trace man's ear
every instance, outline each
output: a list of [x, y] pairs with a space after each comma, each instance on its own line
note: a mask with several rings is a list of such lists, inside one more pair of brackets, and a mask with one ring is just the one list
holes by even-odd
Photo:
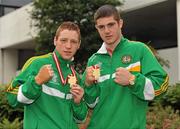
[[56, 35], [54, 38], [54, 46], [56, 46], [57, 42], [56, 44], [57, 40]]
[[120, 28], [122, 28], [123, 24], [123, 19], [121, 19], [120, 18], [119, 23]]
[[95, 28], [98, 29], [96, 24], [95, 23]]
[[81, 43], [81, 39], [79, 42], [78, 48], [79, 50]]
[[80, 40], [77, 47], [77, 51], [79, 49], [81, 44], [81, 40]]

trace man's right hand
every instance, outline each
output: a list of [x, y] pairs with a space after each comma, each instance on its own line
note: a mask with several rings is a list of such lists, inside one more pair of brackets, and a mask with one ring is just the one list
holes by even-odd
[[87, 67], [86, 70], [86, 74], [85, 85], [88, 86], [92, 85], [96, 80], [95, 81], [95, 76], [93, 74], [94, 70], [93, 66], [89, 66], [91, 67]]
[[50, 64], [49, 65], [45, 65], [41, 67], [38, 73], [35, 77], [35, 80], [38, 85], [41, 85], [45, 83], [50, 80], [53, 76], [54, 72]]

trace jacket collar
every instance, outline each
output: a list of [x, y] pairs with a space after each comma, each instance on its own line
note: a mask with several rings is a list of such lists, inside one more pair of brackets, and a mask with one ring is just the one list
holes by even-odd
[[[105, 42], [103, 42], [102, 46], [100, 48], [97, 52], [99, 54], [107, 54], [108, 52], [107, 51]], [[124, 44], [125, 38], [122, 36], [120, 41], [114, 50], [114, 51], [118, 48], [123, 46]]]
[[107, 52], [106, 46], [104, 42], [103, 43], [101, 47], [97, 52], [99, 54], [106, 54]]

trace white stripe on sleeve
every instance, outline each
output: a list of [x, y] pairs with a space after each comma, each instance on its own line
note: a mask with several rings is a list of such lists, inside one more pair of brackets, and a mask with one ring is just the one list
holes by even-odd
[[24, 95], [22, 92], [22, 88], [23, 86], [22, 84], [19, 88], [17, 98], [17, 100], [21, 103], [29, 104], [33, 103], [34, 100], [30, 99], [29, 99], [25, 96]]
[[152, 83], [150, 79], [146, 78], [145, 83], [144, 92], [144, 96], [145, 100], [153, 100], [153, 99], [155, 96], [154, 88]]

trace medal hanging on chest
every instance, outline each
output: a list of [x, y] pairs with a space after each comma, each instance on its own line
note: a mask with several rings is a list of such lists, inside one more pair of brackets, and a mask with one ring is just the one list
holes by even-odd
[[72, 74], [68, 75], [69, 76], [65, 79], [62, 72], [60, 65], [60, 61], [59, 61], [55, 52], [53, 52], [53, 58], [55, 62], [57, 70], [58, 70], [59, 76], [62, 84], [64, 85], [68, 82], [67, 81], [70, 83], [70, 86], [73, 85], [71, 83], [72, 82], [67, 80], [71, 80], [73, 79], [73, 81], [74, 79], [73, 84], [77, 82], [77, 79], [74, 68], [71, 66], [70, 67]]

